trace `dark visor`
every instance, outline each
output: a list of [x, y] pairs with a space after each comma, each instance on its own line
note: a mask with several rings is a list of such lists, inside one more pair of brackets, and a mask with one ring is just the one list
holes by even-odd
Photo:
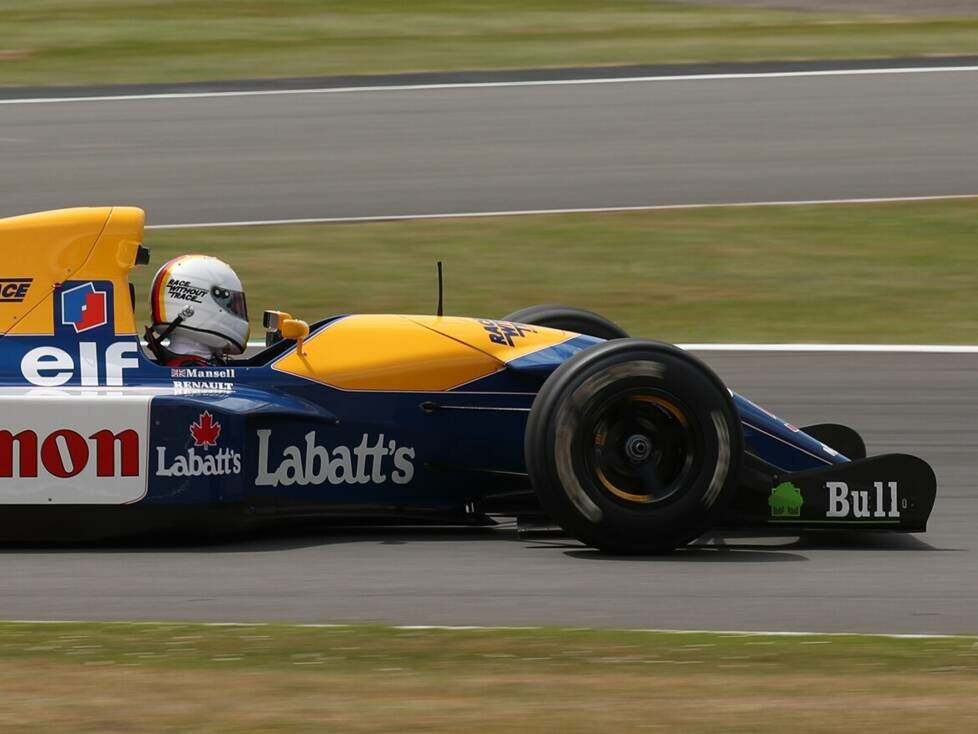
[[246, 302], [244, 293], [239, 291], [233, 291], [215, 286], [211, 291], [212, 296], [221, 307], [247, 321], [248, 319]]

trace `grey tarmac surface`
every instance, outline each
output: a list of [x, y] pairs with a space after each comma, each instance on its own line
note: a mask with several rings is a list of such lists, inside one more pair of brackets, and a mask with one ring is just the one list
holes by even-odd
[[512, 529], [462, 530], [349, 530], [273, 536], [204, 547], [0, 548], [0, 619], [44, 619], [338, 622], [371, 621], [401, 624], [570, 625], [650, 628], [945, 633], [978, 633], [978, 488], [975, 480], [978, 416], [978, 355], [729, 353], [708, 352], [701, 355], [735, 388], [799, 425], [829, 420], [851, 424], [863, 433], [872, 453], [913, 451], [933, 463], [940, 489], [928, 533], [914, 536], [813, 534], [773, 538], [709, 535], [700, 545], [660, 558], [607, 558], [565, 539], [520, 540]]
[[359, 217], [466, 212], [963, 194], [978, 194], [978, 73], [960, 71], [906, 74], [626, 82], [620, 83], [406, 90], [170, 99], [0, 104], [0, 215], [85, 204], [128, 203], [145, 207], [151, 224], [329, 217]]

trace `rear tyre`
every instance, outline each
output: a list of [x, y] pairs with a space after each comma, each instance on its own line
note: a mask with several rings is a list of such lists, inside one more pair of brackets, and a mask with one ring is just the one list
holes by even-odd
[[559, 305], [550, 304], [530, 306], [512, 313], [505, 317], [502, 321], [541, 326], [574, 332], [609, 340], [614, 339], [625, 338], [629, 336], [621, 327], [612, 321], [596, 313], [583, 309]]
[[601, 343], [579, 352], [552, 373], [534, 400], [526, 428], [525, 457], [529, 477], [545, 511], [574, 537], [603, 551], [622, 554], [662, 553], [688, 543], [703, 533], [729, 502], [736, 488], [742, 454], [741, 422], [729, 392], [710, 369], [693, 356], [671, 345], [634, 338]]

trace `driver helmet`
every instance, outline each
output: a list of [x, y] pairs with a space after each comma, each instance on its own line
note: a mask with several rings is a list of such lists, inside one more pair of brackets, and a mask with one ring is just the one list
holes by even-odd
[[250, 330], [245, 297], [240, 279], [229, 265], [217, 258], [203, 255], [185, 255], [171, 260], [162, 266], [154, 277], [151, 292], [153, 330], [162, 336], [170, 336], [170, 350], [179, 353], [194, 353], [209, 352], [206, 356], [222, 354], [240, 354], [245, 350]]

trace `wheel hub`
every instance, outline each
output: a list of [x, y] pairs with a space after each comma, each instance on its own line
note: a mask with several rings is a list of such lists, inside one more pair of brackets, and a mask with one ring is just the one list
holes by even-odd
[[694, 463], [695, 446], [686, 413], [675, 400], [664, 394], [626, 390], [609, 398], [594, 410], [594, 428], [586, 434], [590, 443], [589, 463], [599, 486], [620, 500], [630, 503], [647, 504], [663, 501], [683, 489], [685, 480]]
[[648, 436], [641, 434], [635, 434], [630, 436], [626, 439], [624, 448], [625, 454], [629, 461], [635, 464], [640, 464], [646, 462], [650, 457], [652, 453], [652, 446], [651, 441]]

